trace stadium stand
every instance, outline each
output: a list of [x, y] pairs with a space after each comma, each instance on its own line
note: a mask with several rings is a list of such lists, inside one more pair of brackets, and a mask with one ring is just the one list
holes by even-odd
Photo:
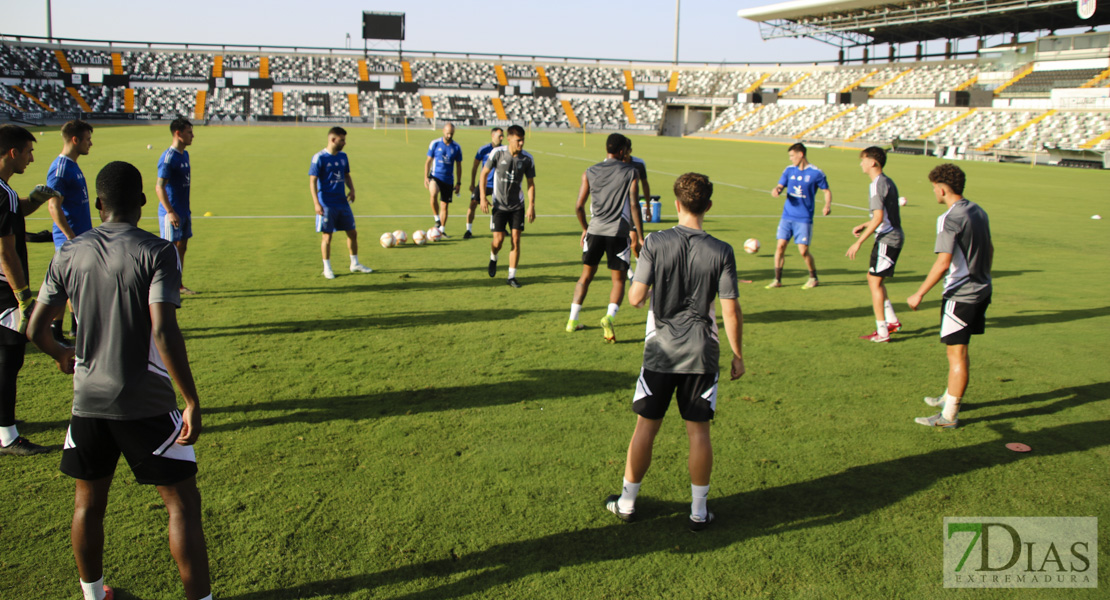
[[85, 49], [68, 49], [64, 51], [70, 65], [79, 66], [111, 66], [112, 63], [110, 54], [101, 50]]
[[193, 115], [196, 107], [197, 90], [193, 88], [141, 87], [135, 89], [135, 111], [141, 113]]
[[278, 83], [350, 83], [358, 80], [358, 61], [352, 58], [340, 57], [303, 56], [281, 55], [272, 57], [270, 61], [270, 72], [274, 81]]
[[562, 90], [577, 92], [599, 92], [603, 91], [618, 92], [625, 89], [625, 83], [623, 73], [617, 69], [598, 67], [566, 66], [550, 66], [545, 68], [546, 73], [552, 85]]
[[206, 53], [164, 52], [137, 52], [127, 51], [122, 54], [124, 69], [131, 77], [139, 80], [162, 81], [172, 81], [184, 78], [206, 79], [210, 76], [214, 55]]
[[908, 74], [891, 82], [875, 92], [874, 96], [878, 98], [886, 97], [890, 98], [929, 97], [938, 91], [954, 90], [959, 86], [977, 76], [979, 72], [978, 64], [942, 64], [915, 67]]
[[492, 63], [445, 61], [412, 61], [413, 79], [429, 87], [457, 87], [464, 85], [475, 87], [482, 86], [491, 88], [497, 85], [496, 75]]

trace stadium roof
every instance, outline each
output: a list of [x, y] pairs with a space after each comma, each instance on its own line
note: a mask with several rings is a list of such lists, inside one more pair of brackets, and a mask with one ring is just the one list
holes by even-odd
[[738, 16], [759, 23], [763, 39], [790, 37], [808, 37], [842, 47], [889, 43], [904, 43], [943, 39], [958, 39], [1003, 34], [1104, 25], [1110, 23], [1110, 10], [1100, 9], [1088, 20], [1079, 19], [1076, 0], [914, 0], [899, 2], [876, 0], [794, 0], [788, 2], [738, 11]]

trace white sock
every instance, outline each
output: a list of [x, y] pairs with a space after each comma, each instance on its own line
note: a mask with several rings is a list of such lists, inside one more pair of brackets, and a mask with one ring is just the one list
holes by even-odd
[[889, 337], [889, 332], [888, 327], [886, 321], [876, 321], [877, 333], [880, 338]]
[[441, 221], [439, 216], [434, 216], [434, 221], [437, 227], [440, 225]]
[[466, 227], [468, 232], [472, 232], [472, 223], [467, 223], [467, 225]]
[[944, 398], [945, 402], [942, 411], [942, 416], [947, 420], [951, 421], [956, 419], [960, 408], [960, 398], [952, 396], [946, 391]]
[[103, 588], [104, 577], [102, 576], [97, 582], [87, 583], [79, 579], [83, 594], [85, 600], [103, 600], [105, 596], [105, 592]]
[[697, 521], [704, 521], [707, 517], [707, 510], [706, 506], [707, 498], [710, 486], [708, 485], [703, 486], [691, 485], [692, 494], [691, 513], [691, 517]]
[[619, 309], [619, 305], [611, 302], [608, 306], [607, 315], [611, 317], [615, 318]]
[[623, 481], [622, 492], [618, 502], [618, 509], [625, 514], [634, 511], [634, 504], [640, 488], [641, 483], [632, 483], [625, 479]]
[[495, 254], [491, 252], [490, 259], [492, 261], [496, 262], [497, 260], [497, 254]]
[[576, 304], [572, 303], [571, 306], [570, 315], [569, 319], [573, 321], [578, 319], [582, 306], [581, 304]]
[[358, 255], [356, 255], [352, 254], [351, 256], [350, 254], [351, 264], [353, 266], [358, 265], [359, 263]]
[[886, 322], [891, 323], [899, 322], [894, 310], [891, 301], [888, 299], [884, 301], [884, 309]]
[[326, 270], [330, 270], [332, 269], [331, 265], [331, 261], [328, 259], [324, 259], [323, 261], [324, 269]]
[[19, 436], [16, 425], [11, 425], [13, 426], [0, 427], [0, 446], [8, 446], [14, 442]]
[[514, 268], [509, 268], [508, 271], [508, 279], [514, 279], [516, 274], [516, 269]]
[[441, 225], [437, 225], [439, 230], [441, 234], [445, 234], [445, 226]]

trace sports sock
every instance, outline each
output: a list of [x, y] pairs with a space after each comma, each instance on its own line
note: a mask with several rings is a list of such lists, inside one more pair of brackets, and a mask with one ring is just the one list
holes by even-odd
[[324, 269], [326, 270], [330, 270], [332, 269], [331, 265], [331, 261], [328, 259], [324, 259], [323, 261]]
[[352, 266], [360, 264], [359, 263], [358, 255], [353, 254], [351, 255], [350, 256], [351, 264]]
[[640, 488], [641, 483], [632, 483], [625, 479], [623, 481], [622, 492], [618, 502], [618, 509], [625, 514], [634, 511], [634, 504]]
[[578, 320], [579, 316], [582, 306], [581, 304], [576, 304], [572, 303], [571, 307], [569, 320]]
[[809, 273], [809, 277], [812, 279], [817, 279], [817, 272], [814, 270], [810, 270]]
[[466, 228], [468, 232], [472, 232], [472, 223], [467, 223], [467, 224]]
[[898, 319], [894, 311], [891, 301], [888, 299], [884, 301], [884, 308], [885, 318], [888, 323], [898, 322]]
[[619, 309], [619, 305], [614, 303], [608, 304], [607, 315], [615, 319], [616, 316]]
[[779, 267], [780, 268], [775, 268], [775, 281], [781, 281], [783, 268]]
[[79, 579], [83, 594], [85, 600], [102, 600], [105, 598], [104, 583], [103, 575], [100, 579], [95, 582], [87, 583]]
[[707, 515], [707, 510], [706, 506], [707, 498], [710, 486], [708, 485], [703, 486], [691, 485], [692, 494], [691, 513], [692, 518], [699, 521], [704, 521]]
[[492, 261], [496, 262], [497, 260], [497, 254], [495, 254], [491, 252], [490, 259]]
[[888, 327], [886, 321], [876, 321], [877, 328], [876, 332], [880, 338], [889, 337], [889, 332]]
[[514, 279], [516, 274], [516, 269], [514, 268], [509, 268], [508, 271], [508, 279]]
[[951, 396], [946, 390], [944, 397], [945, 402], [943, 406], [942, 415], [946, 420], [952, 421], [956, 419], [960, 408], [961, 398]]
[[17, 428], [14, 424], [10, 426], [0, 427], [0, 446], [8, 446], [14, 442], [19, 436]]
[[445, 226], [441, 225], [437, 225], [438, 228], [441, 234], [445, 234]]
[[436, 227], [439, 227], [441, 223], [440, 217], [435, 215], [434, 220]]

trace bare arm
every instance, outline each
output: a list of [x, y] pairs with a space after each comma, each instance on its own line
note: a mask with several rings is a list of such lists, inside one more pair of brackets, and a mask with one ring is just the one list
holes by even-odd
[[201, 420], [199, 399], [189, 364], [183, 337], [177, 323], [175, 306], [168, 303], [154, 303], [150, 305], [151, 313], [152, 338], [169, 374], [175, 383], [185, 402], [186, 406], [182, 412], [183, 418], [183, 426], [176, 443], [180, 445], [190, 445], [196, 442], [201, 430]]
[[475, 158], [472, 165], [471, 176], [470, 175], [471, 182], [469, 188], [472, 194], [475, 189], [475, 179], [481, 162], [479, 159]]
[[772, 190], [771, 195], [775, 198], [779, 197], [784, 188], [783, 184], [777, 184]]
[[345, 177], [345, 183], [349, 191], [347, 196], [348, 202], [353, 203], [355, 202], [355, 189], [353, 184], [353, 180], [350, 174], [346, 173], [344, 179]]
[[590, 188], [586, 172], [584, 172], [581, 179], [581, 184], [575, 207], [575, 212], [582, 229], [582, 234], [580, 243], [585, 243], [585, 239], [587, 234], [588, 226], [585, 209], [585, 205], [590, 195]]
[[22, 215], [27, 216], [35, 212], [40, 207], [49, 200], [57, 198], [57, 196], [44, 197], [33, 192], [28, 198], [23, 198], [19, 199]]
[[629, 289], [628, 298], [631, 305], [637, 308], [643, 308], [649, 296], [649, 292], [650, 288], [645, 284], [637, 281], [633, 281]]
[[632, 217], [634, 229], [638, 233], [636, 253], [638, 253], [644, 239], [644, 234], [641, 213], [638, 200], [639, 194], [639, 180], [633, 180], [630, 187], [628, 198], [630, 213]]
[[61, 205], [62, 199], [56, 196], [49, 199], [47, 207], [54, 223], [65, 236], [68, 239], [73, 239], [75, 235], [66, 218]]
[[0, 237], [0, 264], [12, 290], [18, 293], [19, 290], [28, 286], [27, 278], [24, 272], [16, 250], [16, 243], [15, 234]]
[[428, 181], [430, 174], [430, 167], [433, 161], [433, 157], [429, 156], [426, 159], [423, 170], [422, 186], [427, 187], [428, 185]]
[[527, 214], [528, 223], [533, 223], [536, 217], [535, 206], [535, 196], [536, 198], [534, 179], [533, 177], [527, 177], [527, 196], [529, 203]]
[[461, 160], [455, 162], [456, 169], [456, 173], [454, 191], [457, 196], [461, 188], [462, 174], [462, 164]]
[[[651, 195], [650, 186], [648, 181], [645, 177], [641, 182], [641, 183], [646, 206], [646, 215], [648, 219], [651, 219], [652, 214], [651, 209]], [[637, 201], [633, 207], [634, 210], [638, 210], [638, 198], [634, 196]]]
[[922, 301], [925, 294], [927, 294], [937, 283], [941, 281], [951, 264], [952, 254], [943, 252], [937, 254], [937, 258], [926, 278], [917, 291], [906, 300], [912, 310], [916, 310]]
[[52, 305], [37, 304], [29, 322], [27, 333], [28, 337], [40, 350], [54, 359], [58, 367], [63, 373], [70, 374], [74, 372], [75, 353], [74, 348], [59, 343], [54, 337], [50, 329], [53, 321], [61, 317], [65, 308], [64, 303], [56, 306]]
[[324, 213], [323, 208], [318, 199], [318, 177], [311, 175], [309, 176], [310, 188], [310, 192], [314, 206], [315, 214], [322, 216]]
[[180, 220], [169, 201], [167, 193], [165, 189], [166, 180], [163, 178], [157, 178], [155, 188], [156, 194], [161, 205], [166, 212], [166, 216], [170, 221], [171, 225], [176, 228], [180, 226]]
[[487, 180], [490, 169], [487, 165], [482, 168], [480, 179], [479, 181], [484, 184], [478, 186], [480, 198], [480, 206], [483, 213], [490, 213], [489, 201], [487, 200], [486, 187], [484, 183]]
[[856, 226], [852, 231], [853, 235], [858, 238], [856, 242], [852, 244], [846, 253], [847, 258], [854, 259], [863, 243], [879, 226], [882, 222], [884, 217], [884, 212], [882, 209], [874, 210], [871, 220]]
[[740, 305], [737, 299], [721, 299], [722, 313], [726, 333], [733, 355], [730, 372], [730, 379], [735, 380], [741, 377], [745, 372], [745, 368], [742, 353], [742, 313]]
[[832, 194], [831, 189], [824, 189], [825, 204], [823, 210], [823, 215], [827, 216], [831, 214], [832, 198]]

